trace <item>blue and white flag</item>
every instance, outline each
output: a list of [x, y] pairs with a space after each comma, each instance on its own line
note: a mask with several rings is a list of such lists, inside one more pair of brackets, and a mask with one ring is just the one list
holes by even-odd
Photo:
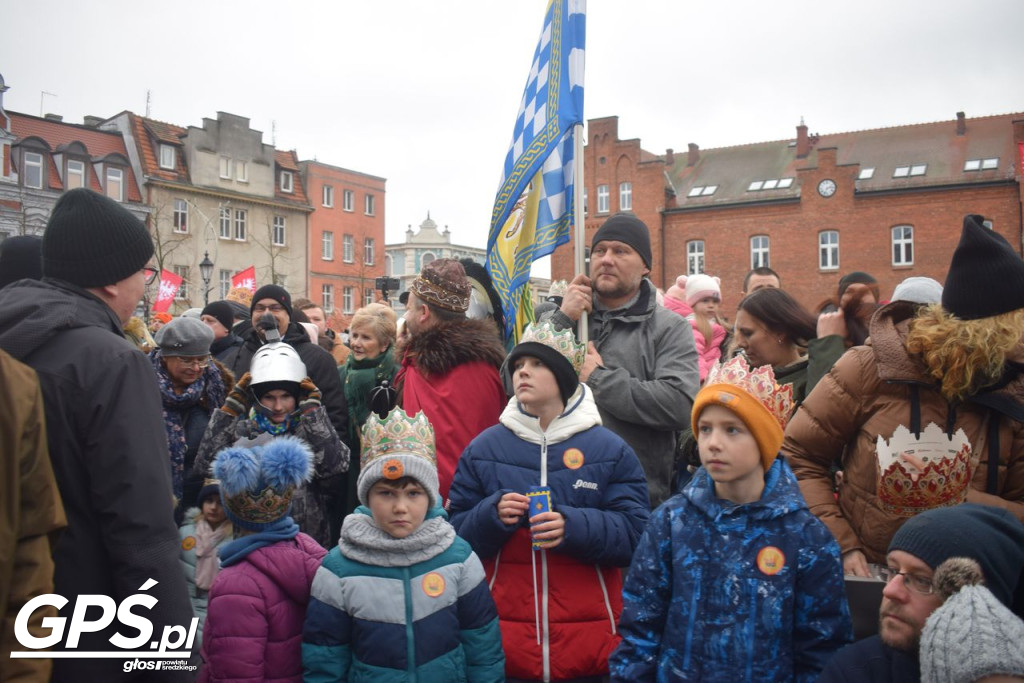
[[552, 252], [559, 244], [567, 243], [574, 217], [573, 186], [573, 126], [583, 121], [586, 0], [549, 0], [540, 37], [516, 120], [493, 210], [487, 248], [487, 268], [493, 284], [501, 299], [506, 323], [506, 336], [514, 335], [522, 288], [528, 281], [532, 262]]

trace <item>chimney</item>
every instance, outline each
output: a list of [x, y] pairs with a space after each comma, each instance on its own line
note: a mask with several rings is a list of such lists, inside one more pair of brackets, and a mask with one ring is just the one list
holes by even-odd
[[700, 153], [698, 145], [694, 143], [689, 143], [688, 145], [687, 166], [694, 166], [699, 161], [700, 157]]
[[956, 133], [957, 136], [961, 136], [965, 135], [966, 129], [965, 113], [961, 111], [956, 114], [957, 118]]
[[46, 113], [44, 117], [45, 119], [58, 122], [62, 122], [63, 118], [62, 115], [50, 113]]
[[810, 151], [810, 141], [808, 137], [808, 129], [804, 122], [802, 116], [800, 123], [797, 127], [796, 156], [798, 158], [806, 158]]
[[668, 167], [674, 165], [674, 150], [671, 148], [667, 148], [665, 155], [665, 163]]
[[104, 120], [104, 118], [98, 116], [92, 115], [85, 115], [83, 121], [84, 125], [91, 127], [98, 127]]

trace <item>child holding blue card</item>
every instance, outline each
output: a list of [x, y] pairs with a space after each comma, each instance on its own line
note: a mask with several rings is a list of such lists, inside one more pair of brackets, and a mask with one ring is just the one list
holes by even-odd
[[482, 560], [498, 611], [509, 679], [556, 680], [599, 678], [608, 672], [607, 659], [619, 641], [616, 624], [622, 608], [620, 567], [627, 566], [649, 516], [647, 486], [636, 453], [619, 437], [603, 427], [591, 393], [578, 379], [586, 352], [569, 330], [557, 331], [548, 323], [529, 326], [501, 369], [504, 380], [515, 391], [497, 425], [486, 430], [470, 443], [460, 459], [450, 492], [451, 523]]

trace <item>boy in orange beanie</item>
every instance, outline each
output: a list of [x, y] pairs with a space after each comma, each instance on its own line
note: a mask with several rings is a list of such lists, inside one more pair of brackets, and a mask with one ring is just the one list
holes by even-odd
[[694, 403], [691, 420], [703, 464], [683, 491], [655, 511], [635, 553], [623, 590], [624, 608], [620, 624], [621, 644], [609, 659], [613, 681], [639, 681], [672, 678], [684, 680], [815, 680], [830, 657], [852, 637], [838, 545], [823, 524], [808, 510], [790, 467], [777, 454], [782, 444], [784, 427], [792, 408], [792, 387], [778, 387], [769, 365], [751, 371], [743, 357], [713, 367]]

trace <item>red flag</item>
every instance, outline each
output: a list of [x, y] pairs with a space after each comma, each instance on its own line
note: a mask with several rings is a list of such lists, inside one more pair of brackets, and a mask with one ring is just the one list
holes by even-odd
[[175, 297], [183, 280], [182, 277], [164, 269], [161, 273], [159, 291], [157, 299], [152, 308], [153, 312], [167, 312]]
[[250, 267], [236, 274], [232, 278], [232, 288], [238, 287], [247, 288], [250, 292], [255, 293], [256, 289], [255, 272], [254, 266], [250, 266]]

